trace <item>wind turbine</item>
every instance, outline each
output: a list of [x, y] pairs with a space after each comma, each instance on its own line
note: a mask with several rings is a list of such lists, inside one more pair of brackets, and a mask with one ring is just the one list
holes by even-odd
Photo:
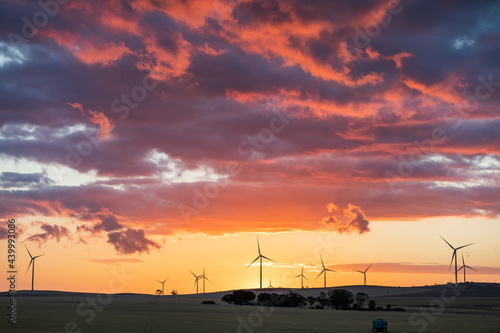
[[198, 278], [203, 280], [203, 293], [205, 293], [205, 280], [209, 281], [210, 283], [210, 281], [205, 275], [205, 266], [203, 269], [203, 274], [199, 276], [200, 277]]
[[33, 264], [32, 269], [32, 292], [34, 289], [34, 275], [35, 259], [44, 255], [45, 254], [43, 254], [33, 257], [25, 245], [26, 248], [29, 254], [31, 259], [28, 267], [26, 273], [27, 273], [31, 265], [32, 264]]
[[244, 269], [246, 269], [252, 265], [255, 262], [260, 259], [260, 290], [262, 290], [262, 258], [266, 259], [270, 261], [275, 262], [275, 261], [262, 255], [261, 253], [259, 241], [257, 236], [258, 248], [258, 250], [259, 256], [253, 261]]
[[464, 270], [464, 283], [466, 283], [466, 268], [473, 269], [471, 270], [477, 271], [477, 270], [469, 266], [465, 265], [464, 257], [463, 256], [463, 252], [462, 255], [462, 259], [463, 263], [462, 267], [461, 266], [458, 270], [459, 272], [462, 268]]
[[168, 279], [168, 278], [163, 281], [158, 280], [156, 281], [162, 284], [162, 295], [164, 295], [164, 284]]
[[333, 270], [329, 269], [328, 270], [325, 266], [321, 256], [320, 256], [323, 269], [318, 275], [315, 280], [322, 274], [324, 274], [324, 288], [326, 288], [326, 275], [327, 271], [336, 272]]
[[441, 236], [440, 237], [453, 249], [453, 253], [449, 269], [451, 268], [453, 261], [454, 258], [455, 260], [455, 284], [457, 288], [458, 286], [458, 278], [457, 257], [457, 253], [456, 255], [457, 250], [464, 248], [473, 244], [475, 243], [472, 243], [462, 246], [455, 248]]
[[304, 276], [303, 272], [304, 274], [304, 267], [302, 266], [301, 274], [296, 276], [296, 277], [293, 278], [297, 278], [301, 277], [301, 286], [302, 290], [304, 288], [303, 283], [304, 277], [308, 282], [309, 280]]
[[271, 276], [269, 279], [269, 287], [267, 288], [274, 288], [272, 285], [271, 280]]
[[372, 263], [365, 271], [355, 270], [354, 271], [361, 273], [365, 274], [364, 275], [364, 284], [366, 287], [366, 273], [372, 265]]
[[197, 295], [198, 293], [198, 282], [200, 278], [201, 280], [201, 276], [198, 276], [195, 274], [190, 270], [189, 270], [195, 278], [195, 284], [194, 284], [196, 287]]

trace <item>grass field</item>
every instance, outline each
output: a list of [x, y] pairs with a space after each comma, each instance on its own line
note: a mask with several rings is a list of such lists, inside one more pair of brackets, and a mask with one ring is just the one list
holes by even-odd
[[[228, 292], [213, 293], [201, 295], [158, 296], [138, 295], [108, 295], [83, 294], [52, 292], [20, 292], [17, 297], [17, 322], [15, 326], [8, 324], [6, 315], [0, 323], [0, 332], [207, 332], [370, 332], [372, 320], [379, 318], [387, 319], [389, 326], [389, 332], [490, 333], [500, 333], [500, 296], [498, 288], [471, 290], [463, 290], [457, 298], [450, 292], [443, 297], [443, 288], [435, 288], [402, 290], [402, 292], [415, 291], [412, 293], [373, 297], [379, 307], [388, 304], [405, 307], [406, 311], [402, 312], [384, 311], [337, 311], [329, 309], [318, 310], [294, 308], [274, 308], [255, 306], [231, 306], [220, 302], [220, 298]], [[202, 300], [214, 300], [219, 304], [213, 305], [201, 305]], [[8, 304], [8, 297], [3, 292], [0, 297], [2, 304]], [[89, 305], [89, 299], [97, 299], [95, 311]], [[303, 294], [319, 292], [319, 290], [304, 290]]]

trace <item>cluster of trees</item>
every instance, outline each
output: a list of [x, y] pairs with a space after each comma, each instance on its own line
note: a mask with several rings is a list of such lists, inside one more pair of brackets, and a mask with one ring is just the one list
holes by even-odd
[[[331, 308], [338, 310], [363, 310], [365, 301], [370, 297], [364, 293], [358, 293], [355, 295], [349, 291], [344, 289], [330, 289], [327, 293], [321, 292], [318, 298], [310, 296], [306, 298], [299, 294], [291, 291], [286, 294], [266, 293], [262, 293], [257, 296], [253, 292], [244, 290], [238, 290], [230, 294], [223, 296], [222, 301], [232, 304], [241, 305], [249, 305], [258, 304], [267, 306], [286, 307], [300, 307], [316, 309]], [[383, 310], [383, 307], [377, 307], [375, 301], [371, 300], [368, 304], [368, 310]], [[398, 308], [392, 308], [389, 303], [385, 310], [404, 311], [404, 309]]]

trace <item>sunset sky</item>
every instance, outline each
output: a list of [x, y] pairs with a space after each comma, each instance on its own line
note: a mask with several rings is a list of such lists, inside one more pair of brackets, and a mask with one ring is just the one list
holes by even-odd
[[[98, 292], [106, 291], [115, 274], [126, 272], [130, 278], [119, 292], [153, 293], [168, 276], [165, 291], [195, 292], [191, 270], [200, 275], [205, 266], [208, 291], [258, 287], [259, 266], [244, 269], [257, 255], [257, 235], [264, 255], [277, 262], [264, 265], [264, 286], [300, 287], [300, 279], [293, 279], [304, 266], [308, 287], [322, 287], [320, 254], [329, 268], [337, 272], [328, 274], [329, 286], [363, 284], [363, 275], [354, 271], [370, 266], [367, 284], [405, 286], [444, 283], [455, 280], [449, 267], [452, 251], [439, 235], [455, 246], [476, 242], [458, 255], [479, 272], [467, 271], [467, 280], [500, 283], [500, 4], [496, 1], [440, 1], [218, 0], [0, 1], [0, 212], [2, 220], [16, 219], [18, 289], [31, 289], [26, 245], [33, 255], [45, 254], [36, 261], [35, 289]], [[7, 222], [1, 225], [2, 270], [5, 274]], [[6, 280], [2, 279], [0, 290], [9, 289]]]

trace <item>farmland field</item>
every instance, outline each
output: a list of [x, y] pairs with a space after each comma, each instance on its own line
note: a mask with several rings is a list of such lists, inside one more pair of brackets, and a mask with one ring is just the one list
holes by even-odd
[[[443, 288], [437, 288], [399, 295], [380, 296], [369, 298], [384, 308], [388, 304], [404, 307], [406, 311], [344, 311], [327, 309], [275, 308], [256, 306], [233, 306], [220, 301], [220, 297], [229, 292], [223, 292], [200, 295], [161, 296], [139, 295], [101, 295], [77, 293], [45, 292], [21, 292], [17, 297], [17, 322], [15, 326], [8, 324], [5, 318], [0, 323], [0, 332], [208, 332], [370, 332], [373, 319], [382, 318], [388, 321], [389, 332], [500, 333], [500, 297], [498, 288], [464, 291], [456, 298], [452, 293], [442, 294]], [[217, 305], [199, 304], [204, 300], [215, 300]], [[101, 300], [95, 304], [95, 312], [90, 305], [89, 299]], [[8, 299], [3, 292], [0, 298], [3, 304], [7, 304]], [[319, 290], [302, 290], [305, 295]]]

